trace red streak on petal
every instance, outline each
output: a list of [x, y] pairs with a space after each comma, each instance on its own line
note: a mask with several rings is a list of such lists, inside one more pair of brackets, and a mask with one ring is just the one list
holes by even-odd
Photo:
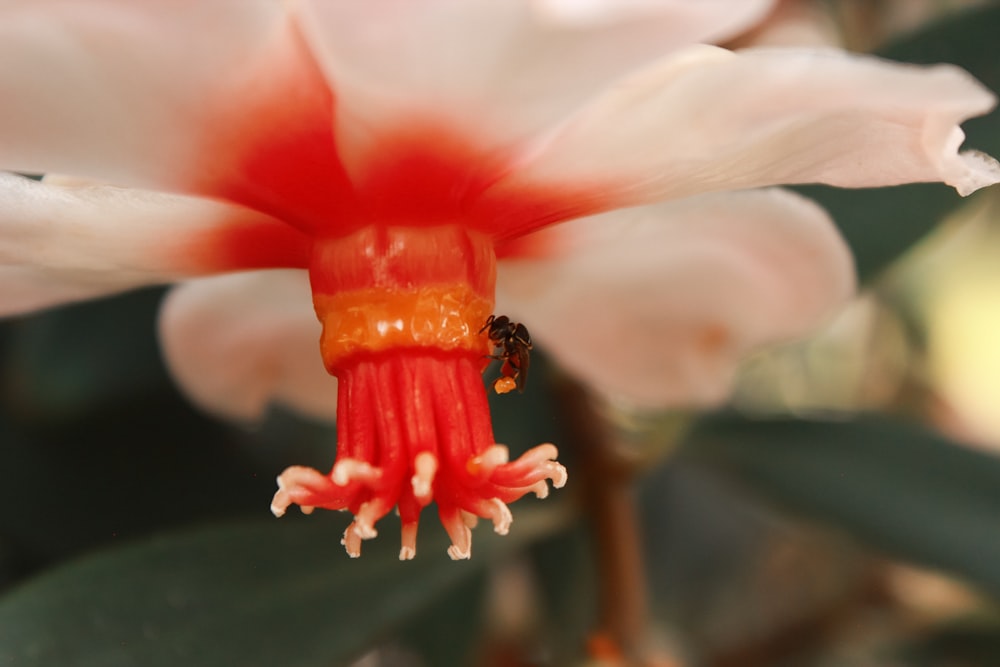
[[[561, 187], [547, 186], [524, 186], [516, 188], [504, 188], [503, 196], [495, 196], [489, 191], [477, 204], [472, 217], [484, 223], [484, 227], [492, 230], [495, 240], [501, 245], [555, 224], [577, 218], [602, 212], [619, 207], [616, 191], [609, 190], [606, 196], [594, 192], [592, 187], [585, 191], [581, 188], [569, 185]], [[547, 254], [551, 248], [547, 243], [536, 242], [530, 245], [510, 246], [503, 250], [504, 256], [518, 255]]]
[[197, 165], [192, 191], [230, 200], [287, 222], [307, 234], [337, 238], [371, 225], [424, 227], [456, 223], [483, 232], [500, 241], [515, 238], [551, 224], [615, 207], [610, 189], [607, 196], [590, 186], [514, 184], [505, 180], [517, 170], [518, 148], [487, 146], [485, 142], [433, 117], [400, 114], [400, 124], [385, 126], [364, 117], [338, 116], [335, 96], [294, 23], [290, 20], [275, 35], [258, 60], [248, 63], [205, 105], [216, 110], [206, 132], [203, 163]]
[[357, 193], [367, 219], [358, 222], [365, 224], [377, 223], [407, 226], [437, 226], [453, 223], [468, 223], [470, 205], [488, 186], [503, 174], [506, 162], [501, 158], [489, 155], [453, 132], [416, 119], [411, 126], [381, 133], [374, 142], [364, 147], [364, 160], [357, 160], [353, 173]]
[[541, 259], [559, 256], [563, 251], [564, 244], [560, 242], [560, 234], [552, 234], [553, 229], [560, 230], [559, 226], [555, 228], [549, 227], [538, 231], [498, 242], [495, 247], [497, 260]]
[[307, 268], [310, 258], [312, 242], [311, 238], [291, 226], [272, 220], [258, 219], [254, 220], [235, 220], [230, 224], [206, 230], [202, 233], [191, 235], [182, 246], [171, 246], [171, 252], [182, 255], [173, 264], [190, 267], [191, 273], [205, 273], [272, 268]]
[[378, 138], [364, 147], [365, 159], [353, 160], [351, 171], [359, 204], [364, 213], [357, 226], [384, 224], [406, 226], [437, 226], [454, 223], [486, 233], [497, 240], [517, 237], [544, 226], [613, 207], [612, 198], [595, 197], [592, 187], [586, 193], [573, 187], [509, 188], [502, 197], [490, 196], [490, 189], [515, 168], [514, 154], [508, 151], [491, 150], [478, 146], [474, 140], [431, 120], [414, 118], [406, 128], [379, 131]]
[[218, 107], [217, 119], [205, 144], [205, 161], [200, 167], [197, 191], [233, 201], [277, 217], [306, 231], [338, 219], [350, 193], [346, 178], [340, 163], [333, 134], [334, 98], [294, 23], [289, 22], [274, 39], [273, 48], [263, 48], [260, 61], [246, 64], [243, 75], [211, 102]]

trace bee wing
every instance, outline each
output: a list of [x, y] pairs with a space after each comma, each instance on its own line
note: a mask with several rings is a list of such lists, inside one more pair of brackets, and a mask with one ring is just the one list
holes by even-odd
[[529, 332], [523, 324], [517, 323], [514, 328], [512, 334], [513, 338], [522, 346], [528, 350], [532, 350], [532, 344]]
[[516, 362], [517, 374], [516, 379], [518, 391], [523, 393], [527, 380], [530, 362], [530, 347], [521, 345], [516, 346]]

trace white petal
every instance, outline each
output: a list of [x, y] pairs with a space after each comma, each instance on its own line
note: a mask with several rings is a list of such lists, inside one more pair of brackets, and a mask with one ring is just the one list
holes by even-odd
[[701, 0], [694, 2], [687, 0], [533, 0], [539, 12], [549, 20], [575, 25], [590, 25], [629, 20], [648, 20], [663, 16], [669, 16], [674, 30], [690, 43], [701, 42], [718, 42], [753, 27], [755, 23], [763, 18], [775, 3], [770, 0], [766, 2], [742, 2], [738, 0]]
[[3, 287], [0, 297], [0, 317], [14, 315], [42, 309], [55, 305], [94, 298], [121, 291], [125, 288], [110, 275], [106, 284], [97, 279], [86, 281], [25, 267], [0, 265], [0, 283]]
[[[416, 118], [430, 120], [491, 145], [502, 144], [560, 118], [620, 75], [672, 50], [734, 32], [763, 17], [773, 0], [657, 1], [629, 20], [607, 21], [582, 20], [575, 9], [527, 0], [438, 0], [366, 0], [362, 2], [329, 2], [305, 0], [301, 9], [303, 30], [338, 95], [339, 141], [348, 154], [364, 154], [368, 141], [377, 139], [380, 128], [405, 126]], [[606, 13], [614, 5], [602, 1]]]
[[286, 404], [308, 415], [334, 420], [337, 406], [336, 380], [326, 372], [319, 350], [320, 325], [313, 310], [306, 271], [288, 270], [253, 272], [193, 280], [172, 290], [165, 301], [160, 322], [162, 343], [170, 370], [191, 398], [206, 409], [228, 417], [251, 419], [260, 418], [272, 403]]
[[569, 371], [601, 392], [651, 407], [713, 406], [726, 398], [739, 360], [759, 345], [802, 335], [819, 325], [850, 297], [855, 284], [851, 255], [825, 212], [811, 202], [789, 192], [774, 189], [701, 196], [666, 204], [617, 211], [571, 222], [548, 231], [565, 254], [553, 259], [502, 262], [499, 270], [497, 310], [524, 322], [534, 339]]
[[255, 248], [251, 234], [262, 234], [269, 242], [286, 237], [294, 246], [299, 233], [272, 219], [244, 208], [201, 199], [99, 185], [61, 185], [39, 182], [0, 171], [0, 296], [0, 316], [74, 300], [93, 297], [141, 286], [167, 282], [212, 271], [285, 263], [293, 253], [274, 252], [281, 244]]
[[[120, 1], [110, 0], [7, 0], [0, 8], [0, 168], [29, 173], [61, 172], [121, 185], [225, 197], [289, 219], [304, 218], [301, 204], [273, 202], [272, 190], [306, 199], [316, 188], [314, 182], [298, 183], [318, 171], [327, 177], [334, 169], [329, 91], [280, 1], [270, 0], [210, 0], [182, 4], [165, 0]], [[274, 153], [284, 153], [285, 161], [275, 169], [259, 161]], [[289, 176], [288, 164], [309, 164], [311, 168]]]
[[734, 53], [704, 45], [676, 55], [626, 80], [559, 128], [526, 159], [527, 163], [489, 196], [503, 198], [526, 183], [591, 184], [596, 193], [619, 192], [624, 201], [635, 204], [710, 191], [786, 183], [820, 182], [845, 187], [885, 186], [909, 182], [944, 181], [964, 194], [1000, 180], [1000, 166], [987, 156], [957, 153], [963, 137], [958, 123], [992, 109], [995, 97], [967, 73], [951, 65], [919, 67], [827, 50], [750, 50]]

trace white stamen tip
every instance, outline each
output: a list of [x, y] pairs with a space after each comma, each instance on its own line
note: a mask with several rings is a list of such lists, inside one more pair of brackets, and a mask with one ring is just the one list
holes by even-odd
[[568, 474], [565, 467], [558, 463], [553, 462], [548, 464], [549, 472], [549, 476], [552, 481], [553, 487], [557, 489], [561, 488], [568, 482]]
[[468, 469], [470, 473], [479, 476], [488, 476], [498, 467], [503, 465], [509, 462], [509, 450], [505, 445], [495, 444], [479, 455], [470, 458], [468, 462]]
[[346, 486], [350, 480], [349, 474], [344, 465], [345, 462], [338, 462], [334, 467], [331, 474], [331, 477], [334, 483], [340, 486]]
[[270, 507], [271, 512], [275, 517], [280, 518], [285, 514], [288, 505], [282, 506], [273, 502]]
[[414, 467], [415, 473], [411, 479], [411, 483], [414, 495], [418, 500], [425, 504], [429, 503], [432, 497], [432, 485], [438, 466], [437, 456], [430, 452], [420, 452], [414, 459]]
[[361, 539], [371, 539], [377, 536], [377, 531], [374, 526], [374, 522], [378, 517], [377, 513], [374, 515], [372, 503], [363, 503], [360, 507], [357, 515], [355, 515], [353, 523], [348, 527]]
[[344, 459], [339, 461], [335, 464], [331, 473], [331, 478], [333, 482], [339, 486], [345, 486], [353, 481], [370, 482], [378, 479], [381, 475], [381, 470], [375, 468], [365, 461], [360, 461], [352, 459]]
[[549, 488], [547, 483], [543, 480], [538, 482], [530, 487], [530, 491], [534, 493], [537, 498], [542, 499], [546, 498], [549, 494]]
[[504, 445], [498, 444], [494, 444], [480, 457], [484, 464], [489, 465], [494, 467], [505, 464], [509, 462], [509, 449]]
[[375, 538], [378, 534], [376, 529], [372, 525], [355, 521], [353, 525], [353, 533], [363, 540]]
[[400, 551], [399, 556], [399, 560], [402, 561], [412, 560], [415, 556], [415, 549], [407, 546], [403, 546]]
[[358, 558], [361, 554], [361, 539], [352, 532], [353, 523], [345, 532], [340, 543], [344, 546], [347, 553], [351, 558]]
[[493, 506], [493, 510], [490, 514], [494, 524], [494, 532], [500, 535], [508, 535], [513, 518], [509, 508], [499, 498], [493, 498], [491, 502]]
[[451, 545], [448, 549], [447, 553], [452, 560], [466, 560], [471, 558], [471, 550], [462, 551], [460, 548], [455, 545]]

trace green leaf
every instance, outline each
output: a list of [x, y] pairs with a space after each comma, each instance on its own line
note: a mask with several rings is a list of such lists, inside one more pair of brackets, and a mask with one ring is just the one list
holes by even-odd
[[27, 423], [36, 422], [44, 428], [99, 411], [114, 411], [123, 404], [155, 399], [174, 391], [162, 362], [156, 336], [155, 322], [163, 289], [146, 289], [26, 316], [6, 323], [6, 344], [0, 352], [0, 396], [13, 416]]
[[266, 514], [276, 475], [289, 464], [304, 464], [327, 470], [334, 460], [336, 437], [331, 426], [303, 421], [274, 409], [263, 423], [246, 426], [223, 424], [198, 410], [177, 391], [163, 366], [155, 336], [155, 322], [162, 290], [150, 289], [0, 322], [0, 505], [17, 510], [0, 514], [0, 534], [4, 542], [0, 562], [14, 563], [12, 574], [39, 569], [107, 542], [118, 542], [211, 517]]
[[446, 537], [426, 519], [417, 560], [398, 562], [398, 542], [389, 520], [378, 539], [365, 543], [363, 557], [352, 561], [338, 543], [347, 520], [335, 515], [278, 521], [235, 522], [169, 535], [78, 561], [22, 586], [0, 600], [0, 665], [80, 667], [155, 667], [239, 665], [243, 667], [327, 667], [353, 658], [451, 589], [527, 543], [555, 529], [564, 520], [555, 508], [521, 507], [509, 537], [492, 536], [487, 525], [476, 531], [472, 561], [455, 563], [446, 557]]
[[544, 624], [541, 631], [546, 641], [546, 652], [550, 652], [552, 665], [578, 664], [587, 637], [598, 625], [598, 577], [593, 551], [592, 536], [588, 527], [581, 521], [533, 545], [530, 554], [543, 613]]
[[[179, 400], [126, 405], [115, 418], [69, 420], [42, 432], [0, 417], [0, 505], [9, 509], [0, 514], [0, 535], [10, 541], [10, 552], [37, 568], [93, 548], [104, 542], [116, 542], [210, 517], [264, 515], [275, 488], [274, 479], [285, 465], [303, 462], [290, 453], [282, 459], [275, 454], [268, 460], [237, 431], [226, 429], [199, 415]], [[333, 460], [334, 445], [329, 444], [326, 466]]]
[[940, 627], [926, 629], [909, 643], [892, 651], [891, 664], [902, 664], [911, 667], [939, 667], [951, 665], [987, 665], [996, 664], [1000, 651], [1000, 630], [995, 621], [990, 622], [976, 619], [965, 619]]
[[[915, 184], [897, 187], [868, 190], [845, 190], [821, 186], [803, 186], [795, 189], [820, 203], [833, 216], [855, 255], [858, 273], [862, 280], [870, 280], [965, 201], [949, 187], [939, 184]], [[1000, 7], [994, 5], [958, 14], [880, 49], [879, 55], [895, 60], [925, 64], [946, 62], [959, 65], [970, 72], [990, 89], [1000, 92], [1000, 58], [997, 51], [997, 36], [1000, 32]], [[1000, 112], [994, 111], [988, 115], [968, 121], [963, 127], [967, 135], [966, 148], [975, 148], [996, 156], [1000, 155]]]
[[947, 570], [978, 583], [993, 595], [1000, 595], [1000, 530], [996, 530], [1000, 509], [1000, 458], [952, 442], [914, 424], [876, 416], [862, 416], [849, 421], [832, 422], [785, 420], [751, 421], [745, 419], [717, 417], [705, 420], [693, 431], [682, 452], [687, 459], [723, 469], [753, 491], [779, 502], [797, 513], [845, 528], [856, 538], [897, 557], [923, 565]]
[[444, 595], [437, 598], [399, 633], [401, 642], [405, 648], [410, 649], [421, 656], [425, 665], [445, 665], [452, 667], [471, 666], [477, 664], [477, 651], [481, 637], [477, 631], [484, 618], [484, 606], [487, 595], [488, 576], [480, 569], [475, 575], [453, 587]]

